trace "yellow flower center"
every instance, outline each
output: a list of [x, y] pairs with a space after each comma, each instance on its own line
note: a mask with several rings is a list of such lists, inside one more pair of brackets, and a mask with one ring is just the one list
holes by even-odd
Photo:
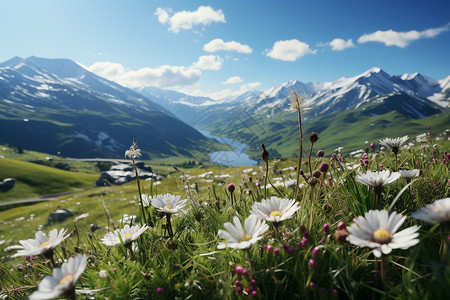
[[168, 205], [168, 206], [163, 207], [166, 209], [173, 209], [173, 207]]
[[61, 280], [59, 283], [59, 285], [62, 285], [68, 281], [72, 281], [74, 277], [73, 275], [68, 275], [66, 276], [62, 279]]
[[43, 243], [39, 246], [42, 247], [46, 246], [50, 244], [50, 241], [47, 241]]
[[272, 217], [278, 217], [276, 216], [280, 217], [283, 215], [278, 211], [276, 210], [272, 212], [272, 214], [271, 212], [269, 216]]
[[242, 238], [237, 241], [239, 242], [248, 241], [252, 238], [251, 237], [249, 234], [245, 234]]
[[391, 236], [389, 232], [383, 229], [379, 229], [374, 232], [374, 240], [379, 243], [386, 243], [391, 240]]
[[132, 236], [132, 234], [127, 234], [122, 237], [125, 238]]

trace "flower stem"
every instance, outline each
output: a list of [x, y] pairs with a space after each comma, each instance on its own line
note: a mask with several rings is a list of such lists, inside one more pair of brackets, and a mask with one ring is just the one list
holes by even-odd
[[298, 110], [298, 114], [299, 132], [300, 137], [299, 142], [299, 158], [297, 170], [297, 175], [295, 192], [294, 199], [296, 200], [298, 195], [299, 185], [299, 179], [301, 167], [302, 160], [303, 136], [301, 120], [301, 112], [299, 108]]
[[383, 253], [381, 257], [381, 261], [380, 274], [381, 278], [385, 292], [387, 292], [387, 288], [386, 273], [386, 257]]
[[147, 224], [147, 222], [144, 207], [143, 202], [142, 195], [141, 191], [139, 178], [136, 164], [134, 158], [132, 158], [131, 157], [134, 168], [136, 177], [136, 181], [138, 189], [139, 196], [141, 209], [145, 224]]
[[171, 216], [170, 214], [166, 214], [167, 223], [166, 224], [167, 229], [170, 237], [172, 238], [173, 236], [173, 231], [171, 223]]

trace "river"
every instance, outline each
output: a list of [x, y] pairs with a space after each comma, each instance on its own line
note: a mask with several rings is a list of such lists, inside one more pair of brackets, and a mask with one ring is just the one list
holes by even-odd
[[208, 131], [199, 130], [200, 133], [207, 137], [216, 139], [217, 141], [231, 145], [235, 149], [231, 151], [217, 151], [209, 153], [210, 161], [213, 162], [223, 164], [229, 166], [257, 165], [257, 161], [250, 159], [246, 153], [242, 152], [247, 146], [247, 145], [238, 142], [232, 139], [224, 137], [218, 136], [213, 135]]

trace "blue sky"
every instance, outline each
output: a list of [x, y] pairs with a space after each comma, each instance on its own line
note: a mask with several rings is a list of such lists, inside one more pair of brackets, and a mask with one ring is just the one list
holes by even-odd
[[292, 79], [303, 81], [333, 81], [343, 76], [352, 77], [376, 66], [393, 75], [418, 72], [436, 79], [442, 79], [450, 75], [450, 1], [427, 1], [377, 0], [357, 1], [341, 0], [293, 1], [237, 0], [215, 1], [176, 1], [52, 0], [0, 0], [0, 61], [5, 61], [16, 55], [25, 58], [32, 55], [49, 58], [68, 58], [78, 62], [98, 74], [128, 87], [153, 86], [180, 91], [195, 95], [205, 95], [217, 99], [252, 89], [264, 90]]

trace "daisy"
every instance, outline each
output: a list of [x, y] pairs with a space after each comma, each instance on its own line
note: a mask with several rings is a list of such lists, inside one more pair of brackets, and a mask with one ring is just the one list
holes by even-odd
[[429, 204], [422, 208], [412, 213], [411, 217], [433, 224], [440, 223], [441, 235], [441, 259], [444, 260], [445, 259], [449, 241], [447, 229], [450, 222], [450, 198], [447, 198], [438, 200], [431, 204]]
[[389, 184], [393, 182], [399, 178], [401, 176], [400, 173], [394, 172], [391, 173], [389, 170], [385, 170], [381, 171], [375, 171], [377, 172], [367, 171], [368, 172], [362, 174], [360, 173], [357, 175], [356, 180], [361, 183], [365, 185], [370, 186], [374, 188], [374, 190], [381, 190], [384, 186]]
[[356, 177], [356, 180], [361, 183], [365, 185], [373, 187], [375, 194], [375, 209], [378, 205], [378, 200], [381, 194], [383, 187], [393, 182], [398, 179], [401, 175], [397, 172], [392, 173], [388, 170], [384, 170], [375, 172], [369, 171], [363, 174], [359, 173]]
[[256, 215], [250, 215], [245, 221], [245, 229], [243, 228], [241, 223], [238, 217], [234, 215], [233, 222], [234, 224], [228, 222], [223, 225], [228, 231], [221, 230], [217, 231], [219, 236], [228, 241], [219, 243], [218, 249], [223, 249], [227, 247], [237, 249], [246, 249], [248, 248], [262, 238], [261, 235], [267, 231], [269, 227], [264, 221], [260, 221]]
[[75, 258], [71, 257], [69, 258], [68, 262], [62, 264], [62, 267], [53, 269], [52, 274], [45, 277], [41, 282], [37, 291], [36, 291], [28, 297], [32, 300], [37, 299], [52, 299], [66, 294], [68, 298], [75, 299], [75, 284], [85, 269], [87, 262], [87, 256], [79, 254]]
[[60, 243], [70, 236], [70, 234], [66, 234], [68, 230], [63, 228], [59, 231], [56, 229], [51, 230], [47, 240], [46, 234], [41, 231], [35, 232], [35, 239], [22, 240], [18, 242], [22, 245], [16, 245], [9, 248], [12, 249], [21, 249], [16, 253], [10, 257], [25, 256], [31, 256], [42, 255], [52, 260], [53, 265], [54, 264], [53, 257], [53, 249], [57, 247]]
[[396, 172], [398, 169], [398, 162], [397, 155], [399, 151], [399, 147], [409, 139], [409, 137], [405, 135], [405, 136], [397, 138], [391, 139], [393, 138], [386, 138], [383, 140], [381, 140], [379, 141], [380, 145], [383, 145], [388, 147], [391, 148], [391, 149], [395, 156], [396, 160]]
[[264, 219], [270, 222], [274, 223], [275, 227], [276, 225], [284, 220], [291, 218], [295, 212], [299, 209], [298, 203], [294, 200], [275, 197], [273, 196], [269, 199], [264, 199], [260, 202], [255, 202], [252, 207], [250, 213], [255, 215], [259, 217], [260, 219]]
[[412, 213], [411, 217], [430, 223], [443, 223], [450, 222], [450, 198], [447, 198], [438, 200], [431, 204], [429, 204], [422, 208]]
[[154, 196], [150, 199], [151, 203], [158, 211], [159, 212], [165, 213], [167, 215], [176, 215], [181, 212], [183, 212], [183, 208], [185, 207], [187, 200], [188, 199], [182, 200], [180, 202], [181, 196], [177, 195], [173, 195], [168, 193], [167, 194]]
[[398, 232], [397, 231], [406, 219], [406, 216], [393, 212], [390, 216], [386, 210], [371, 210], [363, 216], [359, 216], [351, 226], [346, 228], [349, 233], [347, 241], [356, 246], [373, 248], [374, 255], [379, 258], [382, 254], [387, 255], [394, 249], [406, 249], [419, 243], [417, 230], [421, 227], [416, 225]]
[[399, 147], [405, 143], [409, 138], [409, 136], [408, 136], [404, 135], [406, 136], [395, 138], [386, 138], [382, 140], [379, 141], [379, 144], [382, 145], [389, 147], [395, 154], [397, 154], [399, 150]]
[[108, 232], [102, 240], [102, 243], [108, 246], [113, 246], [121, 244], [121, 239], [125, 247], [130, 248], [131, 244], [145, 231], [149, 228], [146, 223], [144, 226], [137, 225], [130, 227], [127, 223], [123, 229], [117, 229], [113, 232]]
[[400, 173], [401, 177], [405, 178], [407, 182], [411, 182], [410, 181], [412, 178], [420, 176], [420, 170], [418, 169], [414, 169], [412, 170], [399, 170], [399, 175]]

